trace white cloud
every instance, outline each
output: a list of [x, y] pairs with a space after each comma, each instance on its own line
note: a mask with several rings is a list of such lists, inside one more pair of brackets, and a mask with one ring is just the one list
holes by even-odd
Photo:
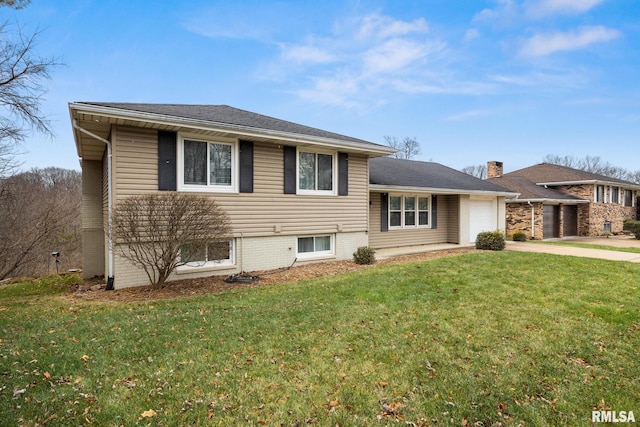
[[537, 1], [530, 1], [526, 3], [526, 9], [528, 14], [533, 17], [541, 17], [562, 14], [575, 15], [584, 13], [604, 2], [604, 0], [541, 0]]
[[463, 41], [465, 42], [469, 42], [479, 37], [480, 36], [480, 32], [476, 29], [471, 28], [473, 29], [468, 29], [465, 34]]
[[571, 51], [585, 48], [593, 44], [612, 41], [620, 36], [619, 31], [601, 26], [594, 26], [590, 27], [583, 27], [576, 31], [566, 32], [559, 32], [544, 34], [537, 34], [525, 41], [520, 48], [520, 54], [524, 56], [543, 56], [562, 51]]
[[366, 40], [374, 38], [382, 39], [392, 37], [403, 36], [412, 33], [424, 33], [428, 31], [428, 25], [424, 18], [419, 18], [411, 22], [407, 22], [393, 19], [393, 18], [376, 14], [371, 14], [363, 18], [359, 29], [356, 35], [356, 39]]
[[475, 118], [489, 115], [492, 113], [488, 110], [484, 110], [480, 109], [481, 110], [472, 110], [463, 112], [453, 115], [444, 118], [444, 121], [453, 122], [457, 122], [464, 121]]
[[563, 89], [574, 89], [584, 87], [588, 84], [589, 80], [586, 71], [579, 68], [573, 68], [569, 70], [559, 69], [549, 72], [534, 71], [522, 74], [511, 74], [513, 75], [504, 74], [489, 76], [490, 80], [495, 82], [500, 85], [520, 86], [526, 88], [536, 87], [549, 88], [552, 90]]
[[282, 59], [297, 63], [315, 63], [319, 64], [326, 63], [331, 63], [337, 59], [335, 55], [323, 49], [312, 46], [291, 45], [283, 43], [280, 44]]
[[[263, 68], [262, 76], [276, 81], [287, 82], [290, 87], [287, 91], [299, 97], [319, 103], [354, 108], [368, 108], [386, 102], [386, 97], [398, 93], [416, 93], [405, 89], [413, 86], [412, 81], [419, 81], [433, 63], [437, 63], [446, 52], [447, 44], [429, 36], [427, 23], [422, 17], [408, 22], [377, 14], [369, 14], [358, 19], [336, 23], [331, 35], [307, 35], [307, 41], [295, 44], [279, 43], [281, 54], [277, 60]], [[306, 66], [304, 76], [300, 75], [300, 65]]]
[[520, 8], [519, 4], [512, 0], [497, 0], [498, 5], [494, 8], [485, 8], [474, 16], [473, 21], [478, 22], [488, 21], [489, 22], [499, 22], [503, 24], [514, 21], [516, 17], [520, 15]]
[[390, 72], [399, 72], [417, 61], [426, 58], [432, 51], [436, 51], [442, 48], [442, 46], [434, 46], [416, 41], [403, 39], [392, 39], [374, 47], [363, 53], [362, 58], [365, 73], [372, 74]]
[[606, 0], [526, 0], [521, 3], [514, 0], [494, 0], [498, 4], [493, 8], [485, 8], [475, 15], [473, 19], [476, 22], [489, 22], [497, 24], [501, 26], [516, 25], [523, 19], [531, 19], [535, 20], [550, 16], [561, 15], [577, 15], [585, 13], [604, 2]]

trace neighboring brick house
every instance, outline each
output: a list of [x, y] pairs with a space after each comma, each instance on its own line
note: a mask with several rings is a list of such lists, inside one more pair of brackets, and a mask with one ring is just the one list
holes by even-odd
[[518, 197], [506, 200], [506, 233], [509, 237], [516, 229], [525, 232], [528, 238], [538, 239], [559, 238], [571, 236], [598, 236], [609, 232], [614, 233], [622, 233], [624, 220], [636, 218], [636, 192], [640, 190], [640, 186], [631, 182], [554, 164], [543, 163], [504, 174], [502, 162], [491, 161], [487, 165], [488, 181], [518, 193]]

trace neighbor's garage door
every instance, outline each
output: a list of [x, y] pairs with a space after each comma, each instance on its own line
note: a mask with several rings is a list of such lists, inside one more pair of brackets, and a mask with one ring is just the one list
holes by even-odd
[[563, 208], [563, 237], [572, 236], [577, 236], [577, 225], [578, 213], [576, 205], [564, 205]]
[[543, 205], [543, 239], [554, 238], [559, 238], [559, 206], [555, 205]]
[[497, 221], [497, 202], [496, 198], [470, 198], [470, 241], [475, 243], [478, 233], [485, 231], [493, 231], [498, 228]]

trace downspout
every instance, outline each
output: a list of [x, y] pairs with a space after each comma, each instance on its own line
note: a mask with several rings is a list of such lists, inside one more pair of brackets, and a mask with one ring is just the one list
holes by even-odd
[[107, 193], [108, 232], [108, 259], [107, 264], [108, 274], [106, 290], [114, 290], [114, 276], [113, 272], [114, 260], [113, 246], [112, 227], [112, 205], [113, 201], [112, 190], [112, 145], [110, 141], [99, 136], [81, 127], [77, 124], [77, 120], [73, 119], [73, 128], [93, 138], [106, 144], [107, 150]]
[[534, 240], [535, 238], [535, 209], [533, 205], [530, 201], [527, 201], [528, 205], [531, 206], [531, 239]]

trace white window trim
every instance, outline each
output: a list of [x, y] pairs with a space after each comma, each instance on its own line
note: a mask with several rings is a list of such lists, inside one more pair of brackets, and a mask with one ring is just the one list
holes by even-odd
[[[317, 259], [326, 258], [330, 258], [335, 257], [335, 234], [319, 234], [315, 235], [306, 235], [296, 236], [295, 246], [296, 248], [296, 258], [300, 260]], [[303, 253], [298, 252], [299, 248], [298, 239], [303, 238], [308, 238], [327, 237], [327, 235], [330, 239], [330, 250], [326, 251], [303, 252]], [[314, 250], [315, 248], [315, 240], [314, 242]]]
[[[223, 193], [238, 193], [239, 173], [239, 155], [238, 140], [214, 137], [208, 137], [201, 135], [185, 134], [181, 133], [178, 135], [177, 154], [177, 190], [184, 192], [200, 192]], [[186, 140], [210, 143], [231, 145], [231, 186], [213, 185], [196, 185], [184, 183], [184, 141]], [[209, 162], [207, 162], [207, 181], [209, 178]]]
[[[620, 202], [620, 193], [621, 187], [612, 186], [611, 188], [610, 186], [610, 203], [615, 204], [623, 204], [621, 203]], [[618, 200], [614, 202], [613, 194], [615, 189], [617, 189], [617, 198]]]
[[[594, 203], [606, 203], [606, 186], [597, 184], [595, 184], [594, 187]], [[602, 196], [602, 200], [598, 200], [598, 187], [602, 187], [603, 189]]]
[[[416, 194], [391, 193], [388, 195], [387, 222], [389, 230], [414, 229], [432, 229], [432, 204], [431, 195], [429, 194], [424, 195]], [[390, 199], [392, 197], [401, 197], [401, 226], [391, 226], [390, 220], [391, 216]], [[410, 197], [415, 198], [415, 217], [416, 225], [405, 226], [405, 197]], [[419, 225], [419, 198], [427, 198], [427, 217], [428, 225]]]
[[[316, 150], [311, 149], [307, 150], [302, 147], [297, 147], [296, 156], [296, 194], [303, 195], [314, 195], [333, 196], [337, 195], [338, 179], [338, 175], [337, 152]], [[300, 152], [319, 154], [330, 155], [332, 156], [332, 190], [309, 190], [300, 188]], [[317, 168], [316, 170], [316, 186], [317, 184]]]
[[230, 239], [230, 255], [229, 259], [218, 261], [214, 261], [190, 262], [179, 266], [175, 269], [177, 274], [207, 271], [234, 268], [236, 264], [235, 257], [236, 259], [236, 248], [235, 239]]
[[[622, 192], [621, 200], [621, 204], [625, 207], [635, 207], [636, 201], [636, 195], [634, 190], [629, 189], [621, 188], [621, 194]], [[630, 205], [626, 204], [626, 193], [628, 190], [631, 194], [631, 203]]]

